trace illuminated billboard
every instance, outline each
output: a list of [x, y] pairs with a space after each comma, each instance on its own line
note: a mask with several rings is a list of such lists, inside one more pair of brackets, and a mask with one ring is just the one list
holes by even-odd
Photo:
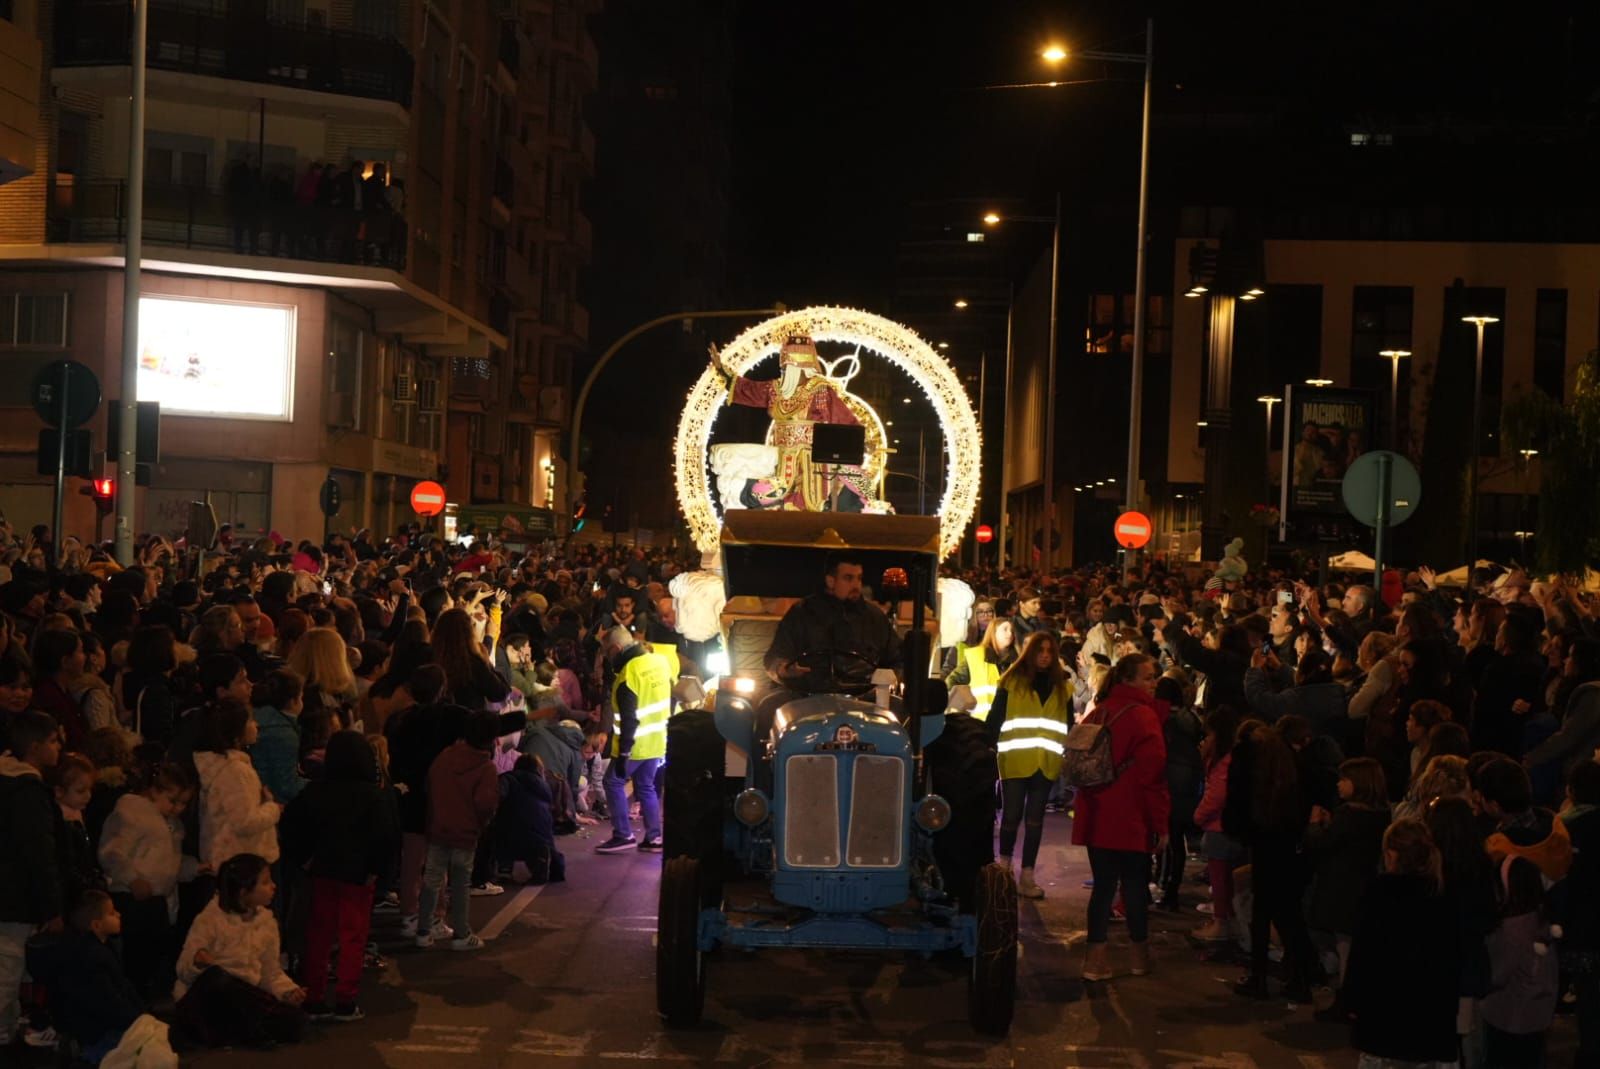
[[149, 296], [140, 298], [137, 394], [140, 401], [159, 401], [163, 414], [285, 421], [292, 419], [295, 307], [240, 302]]

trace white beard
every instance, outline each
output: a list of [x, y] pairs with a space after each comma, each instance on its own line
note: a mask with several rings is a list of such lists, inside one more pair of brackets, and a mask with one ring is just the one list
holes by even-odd
[[797, 365], [790, 365], [784, 368], [781, 376], [779, 389], [781, 394], [784, 398], [792, 397], [799, 385], [805, 370]]

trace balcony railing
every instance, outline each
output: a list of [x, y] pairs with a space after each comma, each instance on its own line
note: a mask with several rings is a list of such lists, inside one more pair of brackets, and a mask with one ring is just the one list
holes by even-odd
[[[403, 269], [406, 254], [407, 226], [403, 217], [391, 211], [355, 215], [271, 197], [262, 200], [244, 199], [216, 188], [147, 184], [145, 188], [143, 237], [148, 243], [341, 263], [361, 263]], [[124, 181], [108, 180], [57, 184], [50, 207], [48, 237], [51, 242], [122, 242], [125, 238], [127, 195]]]
[[[154, 0], [149, 7], [147, 64], [150, 68], [285, 86], [410, 105], [413, 66], [410, 52], [397, 41], [353, 32], [306, 27], [268, 19], [261, 8], [249, 12], [242, 3], [230, 8], [184, 0]], [[125, 0], [58, 0], [55, 13], [56, 37], [55, 67], [127, 66], [130, 55], [132, 5]]]

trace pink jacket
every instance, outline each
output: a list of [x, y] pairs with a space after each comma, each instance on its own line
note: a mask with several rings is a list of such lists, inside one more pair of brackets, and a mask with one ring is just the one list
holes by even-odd
[[1193, 820], [1203, 831], [1222, 832], [1222, 814], [1226, 797], [1228, 771], [1232, 756], [1230, 752], [1211, 765], [1207, 772], [1203, 795], [1194, 813]]

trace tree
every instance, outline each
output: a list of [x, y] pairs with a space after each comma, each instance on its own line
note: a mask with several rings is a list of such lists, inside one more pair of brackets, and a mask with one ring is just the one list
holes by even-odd
[[1570, 400], [1563, 405], [1538, 388], [1527, 391], [1506, 404], [1503, 419], [1508, 447], [1515, 450], [1538, 448], [1540, 464], [1537, 557], [1537, 567], [1549, 572], [1580, 572], [1600, 560], [1600, 482], [1595, 478], [1600, 469], [1600, 350], [1591, 351], [1578, 369]]

